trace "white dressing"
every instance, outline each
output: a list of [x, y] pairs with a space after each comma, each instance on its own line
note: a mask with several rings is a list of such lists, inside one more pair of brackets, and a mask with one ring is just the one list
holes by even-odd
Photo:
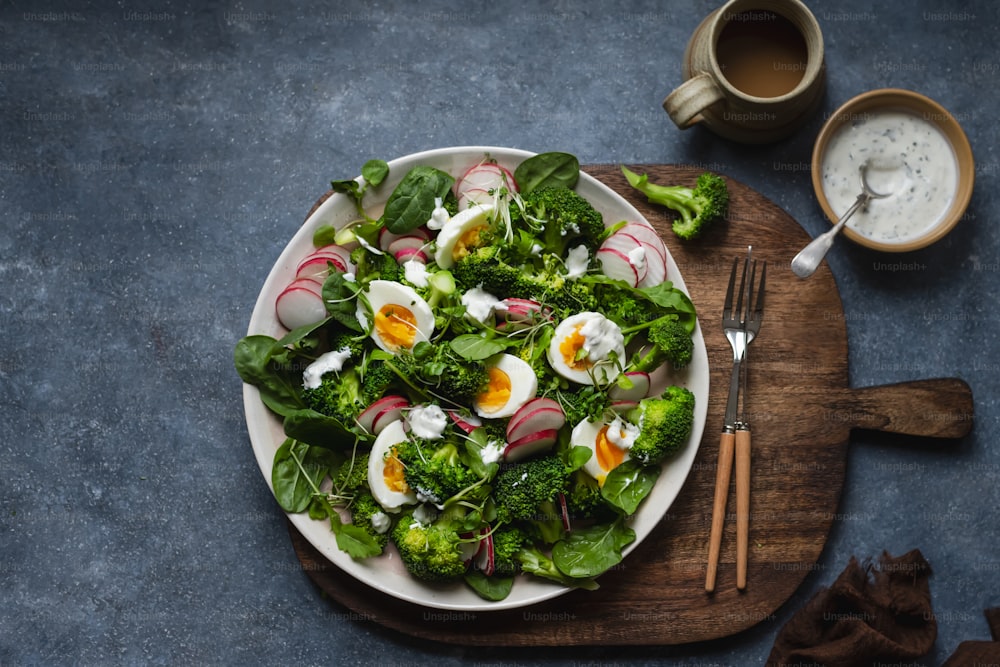
[[341, 349], [324, 353], [308, 366], [303, 373], [303, 387], [307, 389], [317, 389], [321, 384], [322, 376], [330, 372], [338, 372], [342, 370], [345, 361], [349, 359], [351, 355], [348, 348]]

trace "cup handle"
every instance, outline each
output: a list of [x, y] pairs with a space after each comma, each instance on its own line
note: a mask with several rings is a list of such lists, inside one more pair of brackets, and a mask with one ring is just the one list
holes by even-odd
[[663, 102], [663, 107], [677, 126], [682, 129], [687, 129], [699, 121], [698, 115], [711, 104], [723, 99], [724, 93], [710, 73], [703, 72], [686, 81], [670, 93]]

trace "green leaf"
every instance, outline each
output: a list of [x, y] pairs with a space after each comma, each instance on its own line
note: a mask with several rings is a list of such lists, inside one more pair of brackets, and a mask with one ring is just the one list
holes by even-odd
[[338, 229], [332, 225], [326, 224], [320, 226], [314, 231], [312, 241], [314, 247], [318, 248], [330, 245], [337, 244]]
[[479, 361], [484, 360], [506, 349], [507, 345], [494, 339], [484, 337], [478, 334], [463, 334], [456, 337], [450, 341], [450, 347], [457, 354], [468, 361]]
[[631, 459], [624, 462], [609, 472], [601, 488], [601, 496], [614, 506], [620, 509], [627, 515], [634, 514], [642, 500], [650, 493], [656, 482], [661, 470], [658, 466], [643, 467], [636, 461]]
[[554, 545], [552, 552], [552, 559], [559, 571], [570, 577], [577, 578], [596, 577], [622, 561], [621, 550], [635, 539], [635, 532], [624, 524], [624, 519], [620, 518], [611, 524], [594, 526], [570, 532], [564, 539]]
[[398, 234], [406, 233], [426, 223], [434, 210], [436, 198], [445, 199], [455, 180], [451, 175], [432, 167], [420, 165], [412, 168], [394, 190], [387, 200], [382, 220], [386, 228], [391, 232]]
[[284, 418], [283, 426], [285, 434], [289, 437], [313, 445], [335, 450], [342, 450], [353, 446], [357, 439], [356, 435], [337, 419], [322, 414], [312, 409], [307, 408], [293, 411]]
[[566, 456], [566, 464], [570, 471], [574, 471], [582, 467], [586, 464], [593, 455], [593, 450], [588, 447], [582, 446], [573, 446], [568, 452]]
[[275, 453], [272, 470], [272, 486], [279, 505], [287, 512], [294, 513], [305, 511], [314, 497], [319, 491], [320, 484], [336, 464], [337, 460], [331, 451], [312, 447], [289, 437]]
[[259, 335], [245, 336], [238, 342], [234, 351], [234, 364], [239, 375], [243, 381], [258, 388], [264, 405], [281, 417], [304, 407], [294, 374], [283, 371], [272, 362], [275, 355], [285, 351], [283, 344], [269, 336]]
[[525, 160], [515, 169], [514, 178], [522, 194], [527, 194], [533, 190], [543, 187], [561, 187], [574, 188], [579, 177], [579, 161], [573, 154], [559, 152], [548, 152], [538, 154]]
[[498, 601], [503, 600], [508, 597], [512, 589], [514, 577], [488, 577], [480, 571], [470, 571], [465, 576], [466, 583], [482, 598], [489, 601]]
[[332, 273], [325, 279], [322, 290], [322, 297], [326, 304], [326, 308], [331, 318], [335, 320], [349, 330], [360, 333], [363, 329], [357, 318], [357, 285], [345, 279], [344, 273]]
[[338, 547], [355, 559], [362, 559], [376, 556], [382, 553], [382, 549], [371, 535], [361, 527], [351, 524], [345, 524], [339, 521], [331, 523]]
[[361, 174], [369, 186], [375, 187], [381, 184], [389, 174], [389, 165], [383, 160], [377, 159], [373, 159], [366, 162], [362, 167]]

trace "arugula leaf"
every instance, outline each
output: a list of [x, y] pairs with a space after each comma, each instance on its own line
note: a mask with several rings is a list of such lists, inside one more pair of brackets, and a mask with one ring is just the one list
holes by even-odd
[[601, 488], [601, 496], [614, 506], [620, 509], [627, 515], [634, 514], [642, 501], [651, 492], [661, 471], [659, 466], [641, 466], [634, 458], [624, 462], [609, 472]]
[[522, 195], [543, 187], [563, 187], [574, 188], [579, 178], [579, 161], [574, 155], [562, 152], [548, 152], [538, 154], [526, 159], [515, 169], [514, 176], [516, 182]]
[[388, 198], [382, 217], [383, 224], [391, 233], [402, 234], [408, 232], [426, 223], [434, 210], [436, 198], [445, 199], [455, 180], [450, 174], [432, 167], [420, 165], [410, 169]]
[[598, 525], [570, 532], [567, 536], [555, 544], [552, 550], [552, 559], [558, 570], [569, 577], [578, 578], [596, 577], [622, 561], [621, 550], [635, 539], [635, 532], [624, 524], [624, 516], [607, 525]]
[[338, 548], [347, 553], [354, 559], [363, 559], [376, 556], [382, 553], [382, 549], [370, 534], [359, 526], [343, 523], [334, 511], [331, 515], [331, 529], [335, 536]]

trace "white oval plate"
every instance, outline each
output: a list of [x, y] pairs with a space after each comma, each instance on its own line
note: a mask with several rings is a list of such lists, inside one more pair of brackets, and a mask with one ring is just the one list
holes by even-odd
[[[502, 610], [530, 605], [564, 594], [571, 589], [528, 575], [518, 577], [508, 598], [499, 602], [484, 601], [463, 583], [446, 586], [429, 585], [411, 576], [405, 569], [391, 545], [381, 557], [357, 561], [338, 549], [327, 521], [315, 521], [304, 513], [289, 515], [291, 522], [312, 545], [339, 568], [376, 589], [394, 597], [431, 608], [470, 611]], [[694, 427], [686, 446], [664, 465], [655, 487], [630, 522], [637, 539], [623, 551], [626, 555], [639, 545], [663, 518], [683, 486], [695, 458], [705, 424], [709, 390], [709, 369], [706, 349], [699, 325], [694, 334], [695, 346], [693, 360], [683, 373], [670, 378], [671, 383], [686, 386], [696, 395], [696, 410]], [[284, 249], [268, 276], [259, 295], [250, 320], [248, 334], [264, 334], [279, 338], [287, 332], [278, 322], [275, 313], [275, 299], [294, 274], [299, 259], [311, 251], [313, 232], [323, 224], [341, 226], [357, 218], [353, 202], [344, 195], [331, 196], [310, 216]], [[510, 148], [469, 146], [436, 149], [401, 157], [389, 162], [390, 174], [384, 183], [365, 197], [366, 209], [373, 215], [409, 169], [417, 165], [428, 165], [445, 171], [457, 177], [487, 156], [511, 170], [534, 153]], [[285, 439], [280, 420], [264, 406], [255, 387], [244, 384], [244, 404], [250, 441], [263, 477], [270, 487], [273, 455]], [[608, 187], [590, 175], [582, 173], [575, 189], [600, 211], [608, 225], [623, 220], [647, 222], [634, 207]], [[677, 288], [687, 291], [674, 259], [668, 255], [668, 278]]]

